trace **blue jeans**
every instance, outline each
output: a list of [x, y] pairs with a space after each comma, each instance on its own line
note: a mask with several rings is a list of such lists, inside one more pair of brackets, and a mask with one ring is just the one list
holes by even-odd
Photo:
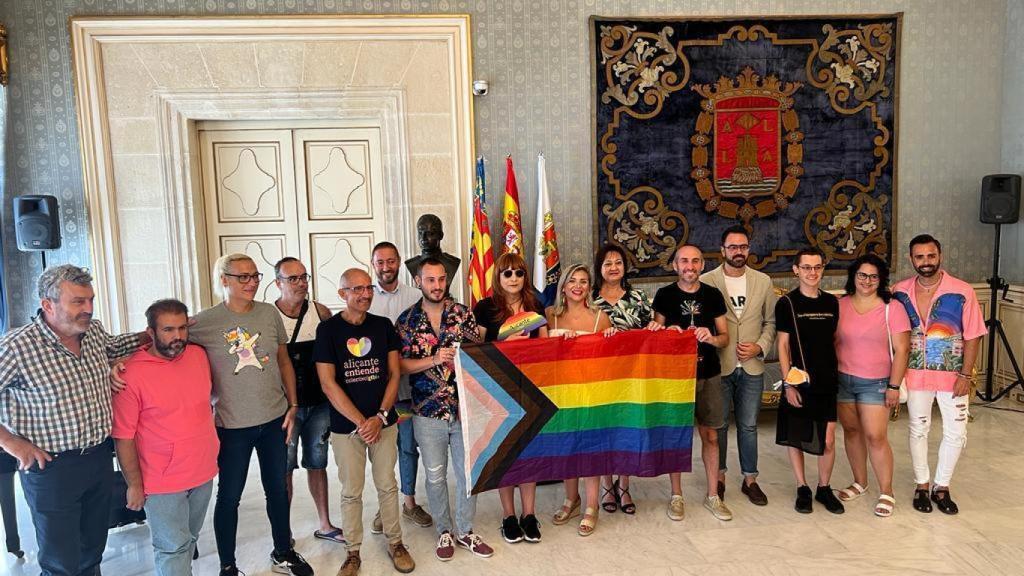
[[298, 466], [298, 452], [300, 440], [302, 445], [302, 453], [301, 466], [307, 470], [325, 470], [328, 463], [328, 442], [330, 423], [330, 404], [326, 402], [315, 406], [300, 406], [296, 412], [293, 436], [289, 442], [287, 451], [288, 471], [294, 471]]
[[236, 561], [235, 555], [239, 502], [245, 486], [252, 452], [256, 451], [260, 469], [260, 475], [266, 499], [266, 509], [270, 523], [275, 553], [290, 550], [290, 515], [285, 479], [287, 472], [287, 448], [284, 432], [281, 428], [283, 416], [264, 424], [238, 429], [216, 428], [221, 445], [218, 457], [219, 479], [214, 512], [214, 529], [221, 565], [233, 565]]
[[728, 419], [729, 405], [733, 407], [737, 431], [737, 444], [742, 475], [756, 477], [758, 473], [757, 467], [758, 459], [757, 421], [760, 409], [763, 389], [763, 375], [753, 375], [746, 373], [743, 368], [738, 366], [732, 373], [721, 377], [721, 388], [723, 396], [723, 402], [726, 412], [725, 425], [718, 429], [719, 467], [721, 472], [726, 471], [729, 426]]
[[[410, 418], [398, 424], [398, 453], [400, 477], [400, 486], [402, 494], [408, 496], [415, 496], [419, 455], [418, 445], [415, 437], [413, 420]], [[402, 408], [411, 411], [411, 401], [398, 401], [395, 405], [396, 409]]]
[[430, 510], [433, 515], [437, 533], [452, 532], [453, 528], [449, 499], [447, 477], [449, 447], [456, 479], [455, 510], [455, 536], [460, 536], [472, 531], [472, 525], [476, 507], [476, 496], [467, 496], [464, 462], [465, 454], [460, 421], [456, 419], [449, 422], [438, 419], [413, 415], [414, 433], [421, 452], [426, 473], [426, 489]]
[[154, 550], [155, 569], [157, 576], [189, 576], [193, 574], [191, 566], [196, 543], [204, 522], [212, 492], [213, 481], [211, 480], [195, 488], [175, 493], [148, 495], [145, 504], [145, 510], [151, 533]]
[[106, 544], [113, 482], [113, 455], [111, 442], [108, 440], [84, 452], [71, 450], [53, 455], [54, 459], [41, 470], [35, 466], [21, 473], [22, 486], [34, 523], [39, 551], [38, 560], [43, 576], [93, 576], [98, 574], [103, 552]]

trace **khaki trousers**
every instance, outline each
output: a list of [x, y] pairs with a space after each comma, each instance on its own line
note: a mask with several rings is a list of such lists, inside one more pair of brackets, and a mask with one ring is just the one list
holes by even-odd
[[399, 509], [398, 486], [395, 474], [397, 459], [397, 426], [392, 425], [381, 430], [380, 439], [375, 443], [368, 446], [358, 434], [331, 434], [331, 442], [341, 484], [342, 496], [341, 506], [342, 524], [349, 552], [360, 550], [363, 537], [362, 515], [363, 511], [362, 498], [365, 481], [365, 468], [367, 457], [369, 457], [374, 485], [377, 491], [383, 529], [389, 544], [395, 544], [402, 541]]

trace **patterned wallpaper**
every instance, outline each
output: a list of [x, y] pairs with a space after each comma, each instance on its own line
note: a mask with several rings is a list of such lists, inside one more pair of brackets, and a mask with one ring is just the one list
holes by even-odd
[[[1024, 56], [1024, 1], [1008, 1], [1006, 16], [1006, 30], [1003, 67], [1002, 145], [1002, 172], [1024, 174]], [[1018, 284], [1024, 283], [1024, 221], [1004, 227], [1002, 233], [1000, 274], [1010, 282]]]
[[[72, 87], [67, 19], [74, 15], [162, 15], [364, 13], [471, 13], [475, 77], [491, 81], [490, 95], [476, 100], [477, 151], [488, 157], [489, 203], [494, 228], [500, 219], [501, 159], [511, 153], [516, 164], [527, 235], [532, 235], [536, 153], [544, 151], [563, 261], [588, 261], [592, 250], [591, 167], [587, 18], [592, 15], [842, 14], [904, 12], [898, 175], [899, 190], [897, 244], [903, 246], [914, 233], [927, 230], [945, 240], [948, 267], [972, 282], [986, 277], [991, 247], [991, 229], [977, 222], [980, 176], [1000, 170], [1005, 33], [1009, 14], [1013, 30], [1024, 32], [1019, 4], [1008, 10], [1006, 0], [949, 1], [945, 0], [637, 0], [626, 2], [595, 0], [0, 0], [0, 18], [9, 28], [12, 71], [9, 114], [8, 194], [51, 193], [60, 198], [64, 247], [48, 257], [49, 262], [90, 263]], [[31, 290], [39, 270], [39, 256], [18, 253], [14, 248], [10, 201], [3, 202], [4, 259], [13, 323], [23, 323], [36, 307]], [[1007, 76], [1017, 82], [1011, 96], [1016, 99], [1024, 82], [1024, 67], [1019, 58], [1022, 38], [1006, 43]], [[1024, 149], [1024, 104], [1015, 101], [1016, 126], [1007, 137]], [[908, 267], [900, 260], [897, 274], [904, 274]], [[1013, 158], [1020, 170], [1020, 153]]]

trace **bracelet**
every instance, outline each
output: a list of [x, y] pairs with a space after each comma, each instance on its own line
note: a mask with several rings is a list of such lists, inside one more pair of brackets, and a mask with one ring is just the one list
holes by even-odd
[[890, 384], [887, 384], [887, 389], [890, 390], [898, 391], [902, 388], [899, 386], [894, 386]]
[[377, 416], [381, 421], [383, 426], [387, 426], [387, 419], [386, 415], [381, 413], [382, 412], [377, 412]]
[[289, 407], [294, 408], [298, 408], [299, 406], [299, 404], [295, 403], [293, 403], [289, 405], [291, 406]]
[[971, 375], [965, 374], [961, 372], [956, 373], [961, 377], [970, 381], [973, 381], [973, 376]]

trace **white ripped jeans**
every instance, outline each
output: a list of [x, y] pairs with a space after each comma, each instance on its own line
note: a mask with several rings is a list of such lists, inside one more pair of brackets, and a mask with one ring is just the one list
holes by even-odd
[[932, 406], [934, 400], [938, 403], [943, 424], [943, 436], [938, 453], [938, 460], [933, 485], [949, 486], [956, 465], [967, 439], [967, 428], [969, 400], [967, 396], [954, 397], [952, 392], [921, 390], [908, 390], [907, 410], [909, 418], [909, 442], [915, 480], [919, 484], [925, 484], [930, 482], [930, 471], [928, 461], [928, 435], [931, 424]]

